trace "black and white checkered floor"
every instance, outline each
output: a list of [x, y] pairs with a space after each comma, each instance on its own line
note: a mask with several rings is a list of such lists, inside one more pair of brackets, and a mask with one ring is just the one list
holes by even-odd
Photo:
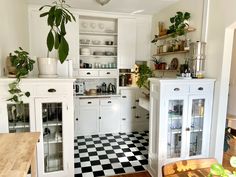
[[129, 173], [146, 170], [145, 169], [148, 163], [148, 132], [143, 132], [122, 133], [112, 134], [99, 135], [83, 136], [79, 136], [75, 139], [74, 143], [75, 155], [75, 177], [89, 177], [104, 176], [108, 176], [125, 173]]

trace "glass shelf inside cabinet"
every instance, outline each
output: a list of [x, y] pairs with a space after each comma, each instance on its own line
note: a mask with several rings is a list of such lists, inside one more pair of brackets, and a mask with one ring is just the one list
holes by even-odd
[[168, 110], [168, 125], [167, 144], [168, 142], [167, 149], [167, 157], [169, 158], [173, 158], [180, 157], [181, 153], [182, 129], [183, 109], [183, 100], [171, 100], [169, 101]]
[[30, 130], [29, 110], [29, 104], [27, 103], [23, 103], [25, 104], [7, 104], [8, 122], [9, 129], [9, 133], [22, 132], [29, 132]]
[[202, 144], [203, 126], [204, 121], [205, 103], [205, 99], [193, 99], [192, 102], [192, 111], [191, 120], [190, 139], [190, 156], [193, 156], [202, 154]]
[[43, 132], [44, 153], [44, 156], [45, 166], [44, 170], [46, 173], [50, 172], [59, 171], [63, 170], [63, 140], [62, 131], [63, 133], [62, 126], [62, 103], [43, 103], [42, 106], [42, 112]]

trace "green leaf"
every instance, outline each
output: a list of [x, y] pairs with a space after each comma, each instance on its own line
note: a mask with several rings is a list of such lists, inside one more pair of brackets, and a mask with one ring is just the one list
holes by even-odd
[[60, 41], [60, 34], [56, 33], [55, 35], [55, 39], [54, 48], [56, 49], [60, 48], [59, 47], [60, 42], [59, 44]]
[[40, 14], [40, 17], [43, 17], [49, 14], [50, 13], [47, 12]]
[[41, 7], [40, 6], [39, 11], [40, 11], [45, 7], [53, 7], [49, 5], [45, 5]]
[[184, 19], [188, 20], [188, 18], [189, 20], [191, 16], [189, 12], [185, 12], [184, 15]]
[[170, 20], [171, 23], [174, 23], [175, 21], [175, 17], [171, 17]]
[[47, 37], [47, 46], [49, 51], [52, 51], [54, 43], [54, 37], [52, 31], [53, 30], [50, 30]]
[[68, 55], [69, 50], [69, 46], [67, 42], [63, 36], [61, 36], [61, 40], [58, 51], [59, 57], [60, 62], [63, 63], [66, 59], [66, 58]]
[[63, 19], [60, 27], [61, 27], [60, 30], [61, 28], [60, 32], [61, 30], [61, 34], [63, 37], [66, 33], [64, 21]]
[[61, 22], [62, 16], [62, 10], [60, 9], [56, 9], [54, 14], [56, 18], [56, 26], [59, 26]]
[[31, 96], [30, 95], [30, 92], [26, 92], [25, 95], [27, 97]]
[[54, 23], [54, 19], [55, 19], [54, 15], [49, 15], [47, 21], [48, 25], [52, 27], [51, 28], [53, 27]]
[[210, 172], [214, 175], [220, 176], [220, 175], [224, 174], [224, 167], [223, 169], [222, 165], [218, 164], [212, 164], [211, 167]]

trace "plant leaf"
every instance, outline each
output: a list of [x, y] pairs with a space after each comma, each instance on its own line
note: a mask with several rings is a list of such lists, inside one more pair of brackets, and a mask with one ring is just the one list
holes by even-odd
[[56, 9], [54, 14], [56, 18], [56, 26], [59, 26], [61, 22], [62, 16], [62, 10], [60, 9]]
[[60, 34], [56, 33], [55, 35], [55, 39], [54, 48], [57, 49], [58, 49], [60, 42]]
[[68, 55], [69, 50], [69, 46], [66, 40], [63, 36], [61, 36], [61, 40], [58, 51], [59, 57], [60, 62], [63, 63], [66, 59], [66, 58]]
[[47, 46], [49, 51], [52, 51], [54, 43], [54, 37], [52, 31], [53, 30], [50, 30], [47, 37]]
[[47, 12], [40, 14], [40, 17], [43, 17], [49, 14], [50, 13]]
[[61, 29], [61, 34], [63, 37], [66, 33], [65, 26], [64, 22], [65, 22], [64, 18], [61, 23], [61, 27], [60, 25]]
[[214, 175], [220, 176], [220, 175], [224, 174], [224, 167], [223, 169], [222, 165], [218, 164], [212, 164], [211, 167], [210, 172]]

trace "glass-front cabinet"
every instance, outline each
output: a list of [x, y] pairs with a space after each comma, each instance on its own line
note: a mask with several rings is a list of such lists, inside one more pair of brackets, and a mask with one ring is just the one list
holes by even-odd
[[67, 110], [66, 101], [63, 99], [47, 98], [49, 99], [36, 99], [36, 104], [37, 108], [36, 119], [37, 124], [36, 129], [38, 131], [42, 131], [40, 140], [44, 143], [39, 144], [38, 151], [38, 156], [43, 163], [38, 164], [39, 173], [42, 173], [38, 176], [47, 176], [50, 174], [61, 173], [65, 173], [65, 145], [64, 147], [65, 141], [64, 129], [65, 125], [65, 117]]
[[155, 79], [151, 79], [150, 106], [150, 138], [149, 159], [149, 167], [152, 172], [153, 176], [161, 176], [162, 166], [168, 163], [186, 159], [197, 158], [205, 158], [209, 157], [209, 148], [211, 125], [212, 108], [214, 84], [214, 79], [194, 79], [190, 80], [170, 79]]

